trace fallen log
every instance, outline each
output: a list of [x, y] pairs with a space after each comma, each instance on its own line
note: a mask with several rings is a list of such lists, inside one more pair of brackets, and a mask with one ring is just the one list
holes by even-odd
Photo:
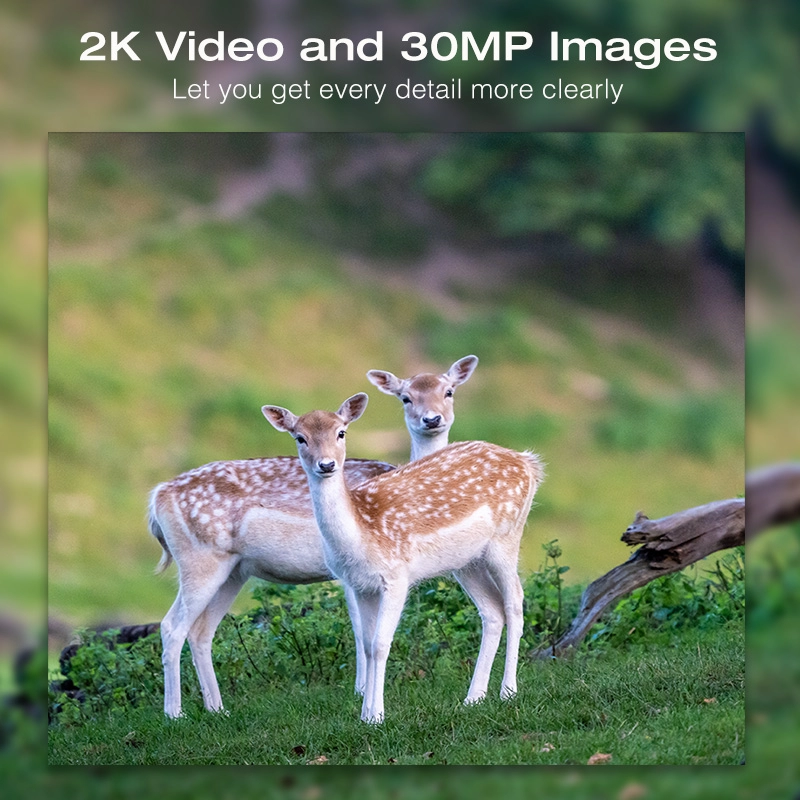
[[715, 552], [745, 543], [745, 528], [749, 538], [773, 526], [800, 518], [800, 464], [788, 463], [771, 467], [749, 474], [746, 481], [747, 510], [745, 514], [745, 500], [740, 498], [716, 501], [654, 520], [639, 512], [621, 538], [628, 545], [643, 545], [625, 562], [591, 583], [584, 592], [578, 613], [565, 633], [555, 642], [534, 650], [531, 657], [542, 659], [563, 656], [576, 648], [605, 610], [622, 597], [654, 579], [683, 569]]

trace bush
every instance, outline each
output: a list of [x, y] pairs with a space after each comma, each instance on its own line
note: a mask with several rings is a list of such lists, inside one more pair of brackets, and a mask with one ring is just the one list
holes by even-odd
[[748, 611], [748, 624], [753, 628], [765, 625], [786, 614], [795, 612], [800, 602], [800, 524], [795, 524], [772, 534], [770, 547], [765, 547], [762, 552], [757, 551], [751, 563], [750, 578], [748, 585], [749, 606]]
[[541, 545], [546, 558], [538, 571], [534, 572], [524, 583], [525, 609], [524, 645], [533, 649], [546, 645], [553, 645], [565, 631], [577, 611], [580, 599], [581, 587], [564, 587], [562, 576], [569, 570], [569, 566], [559, 565], [558, 560], [563, 555], [557, 539]]
[[304, 684], [314, 680], [330, 682], [340, 679], [342, 671], [355, 663], [355, 644], [341, 586], [329, 583], [294, 586], [264, 583], [257, 586], [253, 593], [260, 605], [246, 616], [254, 629], [262, 634], [262, 648], [274, 677]]
[[741, 546], [720, 558], [711, 570], [706, 571], [705, 576], [699, 575], [696, 568], [674, 573], [652, 581], [620, 600], [615, 608], [594, 626], [587, 640], [588, 648], [601, 650], [607, 647], [623, 647], [635, 643], [670, 644], [678, 632], [690, 627], [702, 630], [721, 626], [732, 620], [743, 620], [745, 609], [745, 586], [744, 547]]

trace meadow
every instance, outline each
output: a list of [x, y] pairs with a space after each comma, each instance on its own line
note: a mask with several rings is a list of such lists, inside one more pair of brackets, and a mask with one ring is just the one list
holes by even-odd
[[743, 551], [725, 556], [713, 574], [695, 569], [651, 583], [626, 599], [591, 632], [588, 642], [571, 658], [557, 661], [531, 659], [532, 648], [559, 635], [577, 605], [578, 592], [562, 585], [559, 558], [547, 559], [526, 585], [526, 614], [518, 694], [508, 702], [499, 700], [500, 667], [496, 664], [488, 698], [468, 708], [462, 702], [480, 641], [480, 620], [458, 587], [445, 580], [427, 581], [414, 591], [399, 626], [388, 665], [385, 723], [375, 727], [359, 721], [360, 699], [353, 692], [355, 655], [341, 589], [328, 583], [305, 587], [262, 586], [257, 607], [244, 614], [225, 618], [215, 639], [214, 658], [227, 712], [217, 715], [204, 711], [188, 650], [182, 663], [184, 717], [175, 721], [164, 717], [159, 635], [155, 633], [130, 645], [111, 646], [111, 634], [89, 635], [66, 668], [71, 693], [54, 683], [50, 693], [49, 764], [216, 764], [329, 765], [584, 764], [738, 764], [744, 759], [744, 578]]

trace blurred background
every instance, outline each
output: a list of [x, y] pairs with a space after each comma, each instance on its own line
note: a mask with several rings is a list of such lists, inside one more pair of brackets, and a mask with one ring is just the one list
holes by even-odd
[[259, 414], [264, 401], [296, 409], [334, 408], [355, 391], [370, 390], [374, 402], [350, 440], [349, 455], [402, 461], [409, 457], [400, 403], [373, 390], [364, 373], [374, 367], [409, 376], [427, 370], [443, 371], [458, 358], [475, 352], [480, 368], [458, 394], [453, 439], [481, 438], [543, 454], [549, 474], [525, 536], [520, 568], [524, 577], [540, 564], [542, 543], [559, 538], [572, 580], [587, 583], [629, 556], [619, 537], [640, 507], [656, 517], [744, 491], [744, 136], [727, 134], [64, 134], [49, 136], [49, 614], [54, 627], [143, 622], [161, 618], [174, 598], [175, 582], [152, 577], [159, 550], [143, 523], [148, 491], [155, 483], [212, 460], [295, 453], [291, 439], [273, 434]]
[[[588, 0], [531, 4], [501, 3], [489, 7], [472, 2], [460, 3], [457, 10], [447, 4], [423, 9], [413, 1], [378, 10], [371, 3], [268, 0], [244, 2], [235, 7], [211, 1], [192, 4], [191, 27], [213, 31], [222, 28], [256, 38], [263, 29], [280, 38], [296, 31], [298, 36], [373, 35], [378, 28], [388, 32], [455, 30], [529, 29], [538, 32], [534, 54], [511, 64], [480, 65], [480, 77], [488, 79], [490, 66], [496, 69], [492, 79], [510, 81], [522, 74], [530, 82], [569, 76], [590, 82], [608, 77], [625, 83], [625, 102], [613, 106], [597, 103], [518, 104], [508, 102], [489, 106], [419, 103], [371, 108], [338, 104], [327, 109], [304, 106], [240, 105], [222, 112], [212, 107], [185, 111], [170, 100], [171, 79], [180, 66], [149, 59], [137, 65], [110, 62], [99, 65], [78, 62], [81, 33], [88, 30], [131, 29], [176, 31], [190, 26], [176, 6], [144, 2], [135, 4], [109, 3], [100, 6], [91, 0], [70, 0], [56, 4], [36, 0], [25, 4], [13, 1], [0, 9], [0, 89], [3, 95], [0, 134], [0, 303], [3, 338], [0, 353], [0, 390], [3, 396], [0, 429], [3, 445], [0, 497], [2, 501], [4, 554], [0, 570], [0, 615], [2, 622], [0, 674], [4, 690], [35, 697], [42, 683], [42, 668], [11, 678], [13, 655], [44, 632], [46, 615], [47, 505], [46, 347], [47, 315], [47, 132], [78, 130], [160, 130], [164, 131], [279, 130], [570, 130], [657, 131], [674, 130], [747, 131], [747, 240], [746, 307], [747, 329], [747, 468], [800, 457], [800, 427], [797, 423], [797, 398], [800, 387], [800, 360], [797, 356], [800, 333], [800, 279], [797, 262], [800, 240], [800, 113], [796, 83], [798, 66], [797, 37], [800, 9], [789, 0], [760, 5], [740, 0], [723, 3], [704, 0], [639, 3], [622, 1], [602, 7]], [[796, 756], [797, 738], [796, 711], [800, 695], [800, 682], [796, 610], [800, 594], [800, 536], [797, 525], [766, 533], [748, 547], [748, 602], [749, 608], [748, 691], [750, 699], [748, 753], [750, 768], [743, 772], [706, 770], [689, 778], [685, 770], [651, 772], [629, 769], [586, 775], [571, 771], [552, 779], [552, 789], [576, 797], [611, 791], [613, 797], [668, 796], [671, 777], [685, 797], [738, 793], [742, 797], [786, 796], [800, 785]], [[264, 274], [268, 258], [261, 237], [266, 236], [260, 217], [270, 200], [264, 197], [229, 210], [227, 223], [216, 204], [226, 195], [214, 177], [211, 160], [203, 168], [209, 170], [209, 188], [169, 188], [167, 176], [148, 174], [144, 157], [128, 157], [118, 148], [95, 163], [103, 150], [66, 137], [53, 148], [64, 153], [64, 181], [84, 182], [82, 203], [88, 196], [108, 201], [113, 196], [130, 198], [129, 204], [113, 212], [103, 206], [94, 209], [96, 217], [73, 220], [77, 235], [73, 252], [65, 261], [64, 282], [53, 290], [67, 291], [71, 279], [77, 296], [87, 294], [79, 287], [96, 285], [91, 270], [113, 275], [113, 253], [79, 252], [79, 242], [116, 241], [113, 230], [90, 236], [93, 219], [115, 220], [106, 224], [120, 227], [118, 249], [129, 265], [116, 279], [139, 275], [139, 297], [146, 282], [132, 266], [136, 248], [125, 241], [125, 229], [142, 228], [136, 214], [155, 214], [155, 197], [172, 198], [182, 212], [184, 207], [216, 208], [217, 226], [241, 226], [241, 220], [251, 219], [250, 247]], [[560, 65], [557, 71], [543, 58], [545, 38], [552, 28], [574, 36], [681, 37], [712, 36], [718, 42], [718, 60], [702, 66], [688, 61], [645, 72], [608, 64]], [[21, 738], [33, 756], [14, 761], [19, 766], [17, 783], [5, 786], [12, 793], [16, 784], [28, 791], [35, 782], [50, 791], [90, 788], [76, 772], [55, 774], [33, 769], [40, 761], [42, 735], [33, 732]], [[347, 254], [336, 268], [327, 260], [327, 247], [285, 228], [273, 224], [271, 237], [290, 240], [314, 262], [308, 251], [316, 251], [328, 274], [340, 271], [362, 292], [359, 269], [378, 260], [360, 255]], [[370, 64], [368, 80], [380, 79], [385, 69], [387, 79], [445, 79], [459, 71], [468, 78], [468, 64], [411, 63], [387, 60], [383, 65]], [[136, 477], [142, 488], [170, 473], [172, 465], [188, 466], [189, 455], [204, 460], [202, 452], [189, 453], [188, 446], [198, 438], [188, 433], [166, 445], [161, 435], [153, 446], [169, 463], [149, 462], [158, 474]], [[116, 523], [108, 534], [117, 537], [113, 545], [140, 549], [132, 563], [150, 564], [153, 557], [142, 517], [130, 506], [125, 510], [134, 520], [132, 529], [123, 535]], [[469, 423], [469, 403], [477, 404], [498, 373], [484, 355], [472, 382], [459, 392], [459, 426]], [[66, 496], [60, 511], [55, 503], [51, 509], [65, 531], [73, 530], [73, 542], [81, 541], [83, 522], [69, 507], [81, 509], [80, 503], [68, 497], [88, 494], [77, 478], [71, 487], [67, 479], [60, 486]], [[416, 370], [418, 358], [439, 367], [442, 354], [448, 364], [451, 355], [420, 346], [406, 354], [399, 344], [388, 341], [392, 363], [374, 364], [400, 373], [405, 365]], [[102, 398], [117, 391], [121, 399], [146, 392], [146, 387], [132, 389], [125, 370], [141, 368], [141, 363], [116, 363], [111, 374], [120, 384], [88, 392]], [[711, 252], [736, 250], [719, 228], [683, 241], [686, 252], [702, 241], [706, 260], [721, 263]], [[99, 796], [113, 788], [120, 796], [136, 795], [146, 778], [124, 777], [105, 778], [98, 773], [92, 786]], [[735, 377], [735, 355], [723, 355], [718, 340], [716, 345], [695, 343], [714, 376], [720, 375], [720, 363], [732, 381]], [[281, 793], [317, 798], [323, 790], [310, 775], [291, 779], [282, 772], [275, 782]], [[110, 412], [106, 410], [95, 426], [85, 423], [92, 410], [75, 415], [64, 389], [60, 403], [68, 423], [107, 436]], [[370, 410], [379, 426], [396, 432], [399, 415], [390, 398], [375, 395]], [[406, 771], [393, 790], [402, 793], [408, 785], [416, 796], [440, 796], [440, 790], [425, 781], [428, 773]], [[553, 464], [548, 490], [558, 497], [553, 449], [568, 430], [545, 436], [540, 448]], [[454, 293], [459, 313], [470, 316], [475, 309], [490, 313], [482, 298], [464, 297], [463, 289]], [[259, 404], [267, 388], [266, 372], [248, 363], [246, 371]], [[84, 310], [92, 328], [105, 313], [112, 317], [113, 297], [104, 301], [94, 298], [91, 308]], [[592, 253], [601, 245], [603, 223], [584, 232], [581, 247]], [[293, 75], [312, 78], [309, 64], [302, 70], [287, 63], [284, 72], [270, 71], [265, 79], [290, 80]], [[440, 192], [435, 170], [427, 185], [428, 201], [448, 209], [448, 197]], [[111, 441], [120, 442], [128, 426], [149, 431], [145, 424], [120, 414]], [[83, 465], [86, 480], [87, 452], [77, 458], [83, 443], [73, 441], [74, 456], [52, 453], [54, 464], [66, 465], [68, 457]], [[525, 795], [529, 779], [513, 782], [506, 771], [501, 778], [507, 796]], [[241, 443], [262, 453], [267, 441], [279, 445], [255, 425], [246, 429], [262, 440]], [[592, 411], [592, 422], [601, 423], [601, 410], [610, 408], [607, 399], [590, 402], [584, 399], [579, 402]], [[204, 427], [210, 434], [209, 443], [192, 446], [218, 446], [211, 432], [233, 414], [207, 418]], [[582, 422], [587, 450], [600, 451], [595, 426]], [[205, 263], [233, 258], [217, 253], [198, 236], [198, 249], [203, 250]], [[252, 154], [253, 160], [239, 165], [245, 173], [269, 162], [266, 150]], [[699, 391], [686, 378], [675, 380], [670, 397]], [[343, 784], [330, 780], [329, 796], [352, 790], [351, 778], [341, 772]], [[367, 775], [358, 785], [366, 796], [380, 795], [380, 785]], [[172, 408], [187, 400], [178, 377], [172, 379]], [[640, 493], [623, 500], [652, 513], [659, 513]], [[525, 404], [526, 413], [557, 415], [537, 397], [535, 404]], [[559, 507], [544, 508], [544, 501], [536, 513], [551, 526]], [[541, 265], [536, 274], [542, 277], [542, 289], [562, 297], [571, 293], [545, 283]], [[174, 794], [181, 790], [177, 783], [166, 786], [161, 776], [153, 790]], [[652, 393], [633, 379], [637, 399], [652, 400]], [[345, 374], [332, 370], [326, 375], [332, 390], [344, 378]], [[474, 774], [472, 784], [478, 791], [486, 787], [486, 773]], [[128, 330], [119, 320], [107, 329], [113, 343], [119, 339], [116, 329]], [[197, 796], [209, 788], [204, 776], [202, 785], [183, 784]], [[362, 427], [364, 449], [378, 444], [368, 431]], [[634, 319], [639, 330], [648, 330], [642, 307]], [[104, 505], [91, 507], [92, 516], [108, 512], [108, 498], [101, 498]], [[658, 464], [677, 457], [662, 445]], [[64, 196], [61, 220], [68, 221], [70, 198]], [[735, 283], [736, 268], [723, 269], [727, 283]], [[193, 412], [190, 422], [196, 424], [196, 408], [184, 402], [183, 413]], [[143, 169], [142, 179], [126, 170], [129, 163]], [[629, 523], [629, 509], [616, 505], [624, 524]], [[670, 339], [675, 347], [689, 331], [680, 330]], [[118, 300], [119, 311], [144, 305]], [[230, 79], [257, 80], [259, 75], [238, 73]], [[172, 211], [166, 199], [160, 212], [167, 221]], [[332, 77], [341, 67], [327, 64], [324, 75]], [[166, 597], [166, 581], [148, 577], [149, 584], [161, 585]], [[140, 331], [149, 349], [152, 353], [152, 334]], [[171, 225], [161, 237], [168, 253]], [[418, 290], [418, 304], [429, 304], [428, 295]], [[75, 608], [64, 616], [82, 616], [86, 609]], [[177, 327], [174, 309], [163, 317]], [[622, 451], [613, 463], [622, 464], [630, 451]], [[586, 508], [583, 492], [573, 507]], [[56, 238], [68, 246], [68, 237], [63, 230]], [[466, 436], [469, 429], [456, 428], [453, 435]], [[95, 436], [92, 446], [96, 455], [102, 448]], [[173, 247], [188, 247], [187, 242], [173, 239]], [[360, 367], [354, 378], [359, 388], [363, 373]], [[365, 356], [370, 354], [372, 342], [363, 342]], [[722, 438], [715, 446], [735, 449]], [[576, 557], [569, 560], [577, 574], [580, 567]], [[505, 300], [496, 302], [502, 308], [515, 308]], [[485, 209], [478, 209], [488, 223], [491, 214]], [[198, 218], [195, 229], [211, 224]], [[363, 69], [349, 67], [364, 80]], [[550, 780], [537, 772], [536, 783]], [[575, 347], [585, 361], [589, 352]], [[197, 77], [185, 64], [186, 77]], [[574, 298], [585, 309], [586, 298]], [[218, 437], [228, 447], [226, 433]], [[258, 325], [264, 325], [262, 314], [257, 316]], [[741, 487], [741, 472], [737, 473], [737, 485]], [[70, 561], [67, 551], [60, 563]], [[62, 432], [69, 447], [69, 432]], [[632, 313], [628, 302], [625, 319]], [[259, 776], [259, 792], [265, 787]], [[107, 583], [102, 593], [111, 594]], [[493, 332], [498, 325], [486, 323]], [[138, 350], [131, 342], [128, 352]]]

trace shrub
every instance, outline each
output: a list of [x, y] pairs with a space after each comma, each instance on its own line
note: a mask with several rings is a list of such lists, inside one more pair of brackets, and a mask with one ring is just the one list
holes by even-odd
[[274, 676], [305, 684], [312, 680], [333, 681], [340, 679], [342, 670], [355, 663], [355, 648], [351, 625], [341, 587], [330, 583], [294, 586], [265, 583], [257, 586], [252, 593], [261, 605], [246, 615], [255, 630], [262, 632], [263, 650]]
[[62, 724], [74, 723], [101, 711], [123, 712], [132, 705], [136, 705], [145, 698], [149, 700], [163, 693], [160, 639], [156, 633], [129, 644], [119, 644], [114, 641], [117, 630], [111, 629], [100, 633], [88, 631], [80, 632], [82, 644], [62, 668], [68, 680], [60, 683], [52, 682], [49, 688], [49, 710], [51, 722], [57, 717]]
[[533, 648], [554, 644], [564, 632], [577, 610], [580, 596], [580, 587], [564, 587], [562, 576], [568, 571], [570, 567], [559, 564], [559, 558], [563, 555], [557, 539], [541, 545], [546, 556], [538, 571], [531, 574], [525, 582], [523, 587], [525, 598], [525, 645]]
[[718, 560], [713, 568], [700, 575], [697, 568], [674, 573], [652, 581], [621, 599], [613, 610], [594, 626], [587, 640], [589, 648], [620, 647], [642, 642], [670, 644], [677, 632], [690, 627], [702, 630], [722, 625], [732, 620], [743, 620], [745, 608], [745, 588], [744, 547], [738, 547]]

